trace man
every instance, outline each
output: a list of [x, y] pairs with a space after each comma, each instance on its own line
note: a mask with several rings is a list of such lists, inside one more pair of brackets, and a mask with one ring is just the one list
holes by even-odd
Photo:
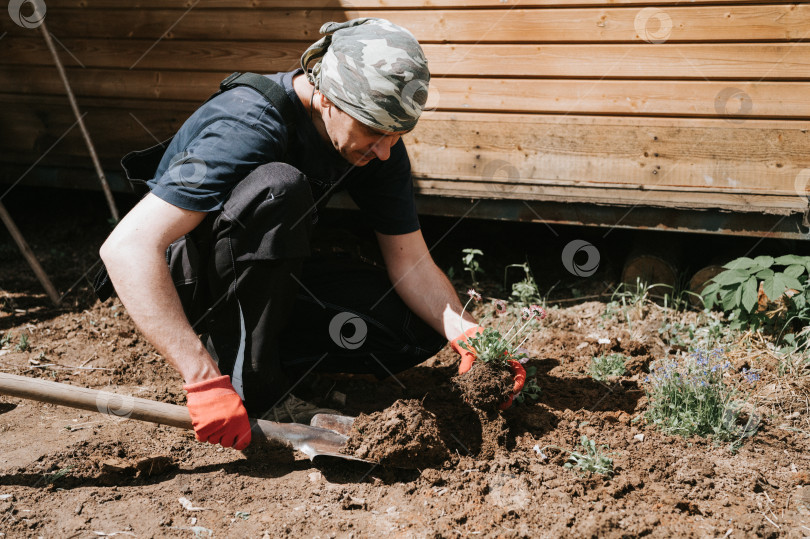
[[[301, 70], [266, 77], [282, 87], [291, 104], [291, 121], [284, 121], [284, 104], [272, 103], [255, 88], [240, 86], [223, 92], [210, 99], [187, 120], [167, 148], [149, 184], [151, 191], [121, 221], [99, 251], [114, 287], [139, 330], [185, 379], [190, 413], [198, 440], [244, 449], [250, 441], [248, 413], [279, 421], [307, 421], [319, 408], [296, 398], [291, 392], [303, 372], [314, 370], [374, 373], [381, 377], [404, 370], [434, 355], [450, 339], [479, 330], [473, 317], [463, 312], [455, 290], [428, 253], [415, 212], [409, 160], [400, 136], [414, 128], [426, 100], [429, 75], [422, 48], [408, 31], [383, 19], [359, 19], [322, 26], [324, 37], [303, 53]], [[309, 241], [319, 208], [335, 189], [346, 189], [374, 228], [388, 273], [351, 263], [310, 259]]]

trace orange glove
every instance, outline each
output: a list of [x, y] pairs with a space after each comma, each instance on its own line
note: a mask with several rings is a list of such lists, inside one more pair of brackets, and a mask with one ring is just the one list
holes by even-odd
[[463, 374], [470, 370], [475, 359], [475, 355], [474, 353], [463, 348], [458, 341], [462, 341], [466, 343], [469, 337], [474, 337], [476, 334], [484, 332], [483, 328], [479, 326], [474, 326], [476, 327], [469, 328], [466, 332], [450, 342], [452, 347], [461, 357], [461, 361], [459, 367], [459, 374]]
[[[469, 329], [462, 335], [452, 340], [450, 344], [455, 351], [461, 355], [461, 361], [459, 367], [459, 374], [464, 374], [470, 370], [475, 359], [475, 354], [472, 352], [463, 348], [457, 341], [467, 342], [469, 337], [473, 337], [484, 330], [479, 325]], [[511, 406], [514, 398], [520, 393], [524, 386], [526, 377], [526, 372], [524, 368], [518, 361], [512, 360], [507, 360], [513, 375], [514, 383], [513, 391], [509, 396], [507, 400], [498, 407], [503, 411]]]
[[216, 378], [182, 386], [187, 392], [187, 405], [197, 440], [241, 450], [245, 449], [251, 441], [251, 429], [246, 410], [241, 399], [231, 384], [229, 376], [225, 375]]
[[524, 386], [526, 378], [526, 372], [524, 367], [517, 360], [507, 360], [513, 375], [514, 383], [513, 391], [505, 402], [498, 406], [501, 410], [505, 410], [511, 406], [515, 397], [521, 392]]

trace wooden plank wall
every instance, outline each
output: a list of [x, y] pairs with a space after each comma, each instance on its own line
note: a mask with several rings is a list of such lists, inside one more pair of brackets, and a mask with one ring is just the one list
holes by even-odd
[[[807, 211], [805, 192], [810, 164], [810, 3], [733, 0], [651, 1], [647, 0], [370, 0], [294, 2], [290, 0], [47, 0], [47, 20], [105, 166], [114, 169], [122, 154], [170, 136], [228, 73], [237, 70], [271, 72], [296, 68], [301, 51], [316, 38], [322, 22], [365, 16], [384, 17], [409, 28], [423, 44], [433, 75], [428, 110], [407, 141], [420, 194], [472, 198], [500, 198], [751, 211], [784, 215]], [[0, 15], [0, 162], [6, 170], [24, 170], [32, 164], [85, 168], [90, 162], [39, 30], [23, 29]]]

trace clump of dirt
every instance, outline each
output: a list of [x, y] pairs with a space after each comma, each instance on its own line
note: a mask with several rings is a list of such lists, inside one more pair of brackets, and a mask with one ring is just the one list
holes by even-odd
[[449, 457], [449, 452], [440, 435], [435, 415], [425, 409], [419, 399], [397, 400], [393, 405], [383, 411], [370, 414], [362, 414], [355, 420], [344, 451], [357, 457], [377, 461], [384, 465], [405, 468], [421, 468], [439, 464]]
[[477, 409], [486, 411], [495, 409], [499, 405], [507, 400], [514, 387], [513, 376], [509, 370], [500, 368], [490, 363], [482, 361], [476, 361], [468, 372], [454, 377], [452, 381], [461, 393], [463, 399]]
[[486, 412], [478, 410], [478, 416], [481, 427], [481, 444], [478, 456], [479, 459], [490, 459], [494, 457], [499, 450], [506, 445], [507, 436], [509, 431], [506, 421], [499, 411], [495, 410]]

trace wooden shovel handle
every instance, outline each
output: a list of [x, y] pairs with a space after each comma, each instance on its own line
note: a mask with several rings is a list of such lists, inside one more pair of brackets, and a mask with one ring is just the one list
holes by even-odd
[[44, 402], [101, 413], [115, 417], [128, 418], [187, 429], [193, 429], [191, 420], [187, 407], [103, 391], [69, 385], [56, 382], [4, 373], [0, 373], [0, 394]]

